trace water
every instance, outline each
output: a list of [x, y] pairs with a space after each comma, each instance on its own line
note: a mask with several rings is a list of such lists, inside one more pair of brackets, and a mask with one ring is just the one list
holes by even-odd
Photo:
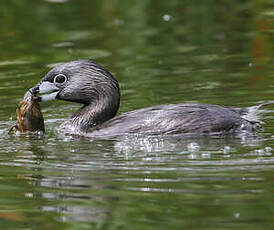
[[80, 106], [63, 102], [46, 102], [42, 106], [47, 132], [44, 137], [23, 135], [7, 135], [8, 130], [16, 118], [15, 110], [25, 91], [32, 86], [56, 63], [82, 58], [91, 58], [107, 67], [121, 83], [122, 101], [119, 113], [152, 105], [187, 102], [209, 103], [241, 107], [253, 105], [262, 101], [273, 100], [273, 47], [274, 4], [271, 0], [258, 1], [158, 1], [154, 0], [126, 1], [103, 0], [93, 1], [52, 1], [37, 1], [22, 0], [18, 1], [0, 1], [0, 102], [0, 227], [4, 229], [183, 229], [272, 229], [274, 212], [273, 202], [274, 138], [273, 106], [269, 106], [263, 114], [264, 130], [251, 136], [244, 135], [221, 137], [170, 138], [132, 135], [114, 139], [103, 139], [97, 140], [58, 135], [57, 128], [61, 122]]

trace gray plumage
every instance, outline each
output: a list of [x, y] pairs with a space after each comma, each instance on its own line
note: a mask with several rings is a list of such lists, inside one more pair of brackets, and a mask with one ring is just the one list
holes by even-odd
[[35, 93], [39, 93], [39, 86], [44, 82], [48, 82], [53, 83], [55, 77], [59, 74], [63, 74], [67, 77], [67, 81], [61, 84], [57, 84], [58, 90], [57, 99], [75, 102], [83, 104], [83, 106], [61, 125], [61, 128], [69, 132], [89, 136], [111, 136], [124, 135], [128, 133], [133, 133], [155, 135], [193, 134], [198, 135], [218, 133], [253, 132], [258, 125], [257, 121], [245, 117], [249, 110], [248, 108], [241, 109], [218, 106], [219, 105], [195, 104], [185, 104], [161, 105], [137, 110], [114, 117], [118, 110], [120, 102], [120, 92], [118, 83], [110, 73], [101, 66], [89, 60], [79, 60], [57, 65], [31, 90]]

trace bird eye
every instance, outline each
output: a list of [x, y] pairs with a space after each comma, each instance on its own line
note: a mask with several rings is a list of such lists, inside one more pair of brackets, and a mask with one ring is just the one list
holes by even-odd
[[54, 84], [62, 84], [66, 82], [67, 80], [67, 79], [66, 75], [62, 74], [59, 74], [55, 76], [54, 79]]

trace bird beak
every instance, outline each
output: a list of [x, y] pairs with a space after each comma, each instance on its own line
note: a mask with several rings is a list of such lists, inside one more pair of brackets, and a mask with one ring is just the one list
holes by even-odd
[[[36, 99], [39, 102], [53, 100], [55, 100], [60, 90], [60, 88], [59, 88], [52, 83], [48, 81], [44, 81], [39, 83], [30, 89], [30, 91], [33, 95], [37, 96]], [[43, 94], [38, 96], [37, 95], [37, 94]]]

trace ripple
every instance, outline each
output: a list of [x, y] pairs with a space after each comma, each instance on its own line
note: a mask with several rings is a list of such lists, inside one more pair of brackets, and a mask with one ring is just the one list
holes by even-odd
[[45, 2], [54, 3], [65, 3], [69, 1], [70, 0], [44, 0]]
[[31, 63], [31, 61], [21, 60], [7, 60], [5, 61], [0, 61], [0, 67], [4, 66], [13, 65], [22, 65]]
[[59, 48], [66, 47], [70, 47], [74, 46], [74, 43], [72, 42], [58, 42], [51, 45], [54, 47]]
[[113, 54], [110, 51], [97, 49], [72, 49], [71, 52], [73, 54], [82, 57], [80, 58], [95, 59], [105, 57], [111, 56]]
[[102, 35], [102, 33], [98, 31], [90, 30], [83, 31], [79, 30], [74, 30], [76, 31], [70, 31], [66, 32], [65, 38], [66, 36], [66, 41], [72, 41], [87, 40], [85, 39], [91, 40], [97, 38]]

